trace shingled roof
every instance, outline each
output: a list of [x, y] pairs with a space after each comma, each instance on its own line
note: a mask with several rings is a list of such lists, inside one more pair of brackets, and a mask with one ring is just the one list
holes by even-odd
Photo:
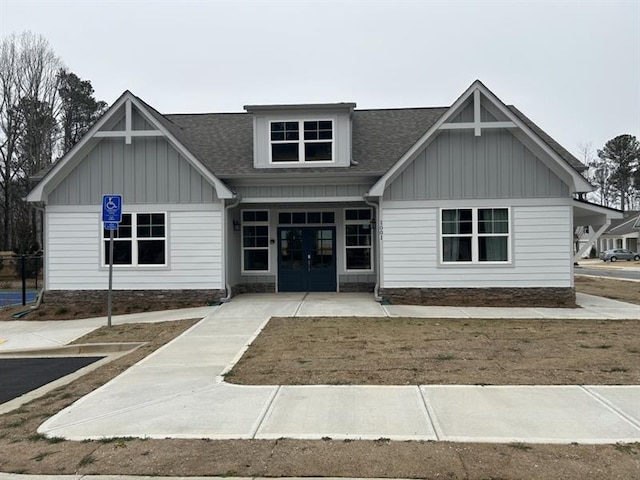
[[[249, 113], [162, 114], [140, 98], [135, 96], [154, 118], [165, 128], [207, 168], [220, 179], [253, 176], [306, 175], [319, 172], [324, 176], [381, 176], [393, 166], [450, 107], [353, 110], [352, 115], [352, 163], [350, 167], [314, 168], [281, 168], [255, 169], [253, 163], [253, 115]], [[507, 107], [576, 171], [583, 171], [586, 167], [558, 143], [537, 126], [513, 105]], [[44, 170], [38, 177], [44, 176]]]
[[[382, 175], [447, 111], [447, 107], [418, 108], [354, 110], [352, 118], [352, 156], [353, 164], [349, 167], [299, 169], [293, 168], [272, 168], [267, 171], [255, 169], [253, 165], [253, 122], [251, 113], [169, 114], [161, 116], [164, 125], [201, 161], [219, 178], [229, 178], [251, 175], [279, 175], [284, 174], [305, 175], [311, 173], [322, 173], [326, 175]], [[584, 170], [585, 166], [517, 109], [509, 105], [512, 111], [566, 162], [578, 171]]]

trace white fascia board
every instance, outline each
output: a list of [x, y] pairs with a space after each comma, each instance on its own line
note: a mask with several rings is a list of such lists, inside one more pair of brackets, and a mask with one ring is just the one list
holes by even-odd
[[620, 219], [624, 218], [624, 213], [621, 211], [615, 210], [590, 203], [582, 202], [574, 199], [572, 202], [573, 204], [574, 210], [582, 210], [587, 212], [590, 214], [603, 215], [607, 218], [612, 219]]
[[95, 135], [120, 109], [123, 106], [127, 99], [133, 97], [129, 91], [125, 91], [108, 110], [91, 128], [78, 143], [57, 162], [54, 166], [40, 181], [26, 197], [26, 202], [39, 202], [46, 201], [47, 196], [66, 176], [77, 164], [82, 157], [81, 153], [90, 145]]
[[372, 197], [382, 197], [387, 184], [394, 180], [414, 157], [432, 141], [441, 127], [464, 102], [472, 95], [474, 90], [483, 84], [477, 79], [471, 85], [453, 104], [418, 140], [393, 166], [393, 167], [384, 174], [371, 188], [365, 196]]
[[215, 187], [218, 198], [223, 199], [229, 199], [234, 198], [234, 193], [220, 180], [214, 175], [179, 141], [159, 122], [151, 115], [147, 111], [146, 107], [138, 102], [136, 98], [131, 95], [131, 100], [140, 113], [144, 115], [146, 120], [150, 123], [166, 137], [170, 142], [192, 165], [209, 183]]

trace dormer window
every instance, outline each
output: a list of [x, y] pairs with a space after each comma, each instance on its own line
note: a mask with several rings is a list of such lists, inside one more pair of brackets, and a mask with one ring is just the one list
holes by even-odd
[[270, 121], [270, 149], [272, 163], [309, 162], [333, 162], [333, 120], [314, 120], [312, 121]]

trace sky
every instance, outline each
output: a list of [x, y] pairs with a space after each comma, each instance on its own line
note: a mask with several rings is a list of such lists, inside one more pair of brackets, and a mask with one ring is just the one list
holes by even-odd
[[265, 104], [356, 102], [358, 109], [443, 106], [450, 106], [475, 79], [479, 79], [505, 103], [513, 104], [580, 159], [580, 144], [591, 144], [594, 152], [616, 136], [627, 132], [640, 138], [640, 0], [524, 1], [452, 0], [448, 1], [356, 0], [313, 1], [119, 0], [0, 0], [0, 37], [29, 30], [44, 36], [71, 72], [92, 82], [96, 98], [112, 104], [127, 88], [163, 113], [242, 112], [244, 105]]

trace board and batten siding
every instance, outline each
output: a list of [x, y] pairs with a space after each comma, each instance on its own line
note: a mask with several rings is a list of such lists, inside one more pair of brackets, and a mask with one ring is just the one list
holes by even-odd
[[538, 158], [506, 129], [483, 130], [481, 137], [476, 137], [471, 130], [441, 131], [430, 145], [416, 157], [388, 187], [384, 196], [384, 200], [436, 200], [459, 199], [522, 198], [553, 198], [569, 196], [569, 187], [559, 178]]
[[122, 194], [125, 205], [138, 204], [179, 203], [209, 203], [217, 201], [214, 186], [207, 182], [185, 158], [163, 137], [134, 137], [131, 144], [127, 145], [122, 138], [104, 138], [90, 151], [70, 173], [48, 196], [48, 205], [101, 205], [102, 194], [115, 193]]
[[361, 197], [368, 191], [371, 186], [370, 184], [336, 184], [330, 185], [324, 184], [314, 185], [311, 184], [307, 185], [232, 185], [232, 187], [243, 199], [262, 198], [260, 199], [300, 198], [302, 202], [305, 198], [357, 197]]
[[[128, 267], [114, 266], [114, 289], [120, 290], [153, 289], [224, 289], [222, 282], [222, 242], [221, 233], [222, 211], [218, 208], [172, 211], [170, 206], [165, 205], [133, 210], [125, 209], [125, 213], [132, 212], [167, 212], [167, 266]], [[51, 290], [95, 290], [106, 289], [108, 284], [108, 268], [101, 266], [102, 255], [101, 236], [102, 224], [99, 209], [73, 212], [66, 208], [56, 211], [56, 207], [48, 207], [46, 213], [46, 226], [48, 234], [46, 249], [46, 289]]]
[[546, 206], [511, 206], [511, 233], [512, 263], [508, 265], [443, 265], [439, 263], [439, 208], [383, 208], [384, 226], [382, 284], [383, 288], [469, 288], [492, 287], [573, 287], [570, 264], [572, 260], [570, 227], [571, 223], [571, 205]]

